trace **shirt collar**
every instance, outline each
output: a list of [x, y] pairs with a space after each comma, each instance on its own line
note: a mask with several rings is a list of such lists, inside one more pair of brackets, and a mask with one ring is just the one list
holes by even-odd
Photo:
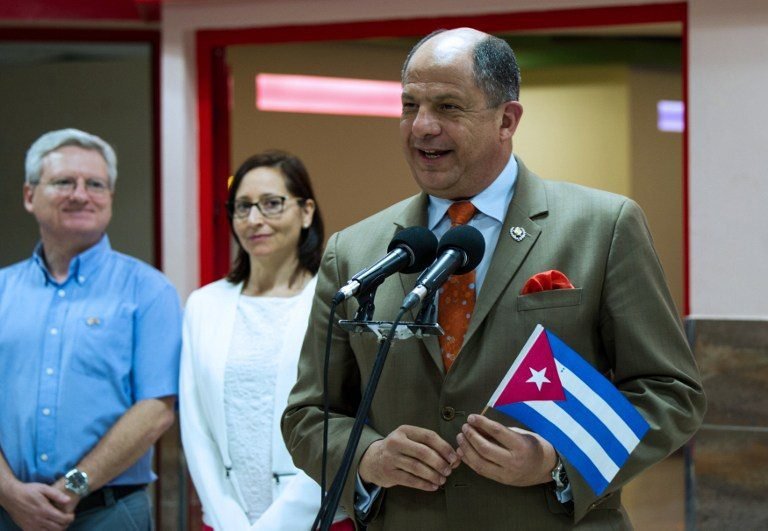
[[[471, 199], [472, 204], [483, 214], [503, 224], [507, 208], [511, 201], [518, 172], [518, 163], [514, 156], [510, 156], [509, 161], [496, 179], [482, 191]], [[429, 195], [428, 218], [428, 228], [433, 231], [446, 214], [453, 201]]]
[[[108, 237], [105, 233], [99, 241], [99, 242], [77, 255], [70, 261], [67, 279], [65, 282], [72, 278], [81, 285], [85, 283], [90, 276], [94, 273], [101, 263], [103, 259], [111, 249], [111, 245]], [[36, 264], [42, 271], [46, 283], [56, 283], [55, 279], [53, 279], [47, 269], [43, 255], [43, 249], [42, 242], [38, 242], [33, 253], [33, 259]]]

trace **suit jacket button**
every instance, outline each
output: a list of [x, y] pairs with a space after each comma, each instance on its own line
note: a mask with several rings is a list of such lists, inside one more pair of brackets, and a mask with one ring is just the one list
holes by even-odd
[[454, 408], [449, 406], [446, 406], [441, 409], [441, 415], [442, 419], [446, 421], [450, 421], [454, 419], [455, 417], [455, 413], [456, 413]]

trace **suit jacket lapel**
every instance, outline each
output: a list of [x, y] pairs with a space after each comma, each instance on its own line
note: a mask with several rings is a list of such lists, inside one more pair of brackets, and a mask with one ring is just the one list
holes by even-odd
[[[547, 201], [543, 183], [525, 167], [523, 163], [518, 159], [519, 168], [514, 195], [503, 224], [492, 260], [481, 290], [463, 343], [467, 344], [518, 270], [541, 233], [541, 229], [531, 218], [548, 211]], [[522, 227], [527, 234], [522, 241], [518, 242], [511, 238], [509, 230], [514, 227]]]
[[[422, 192], [413, 197], [411, 201], [407, 202], [399, 215], [394, 218], [395, 232], [411, 226], [421, 226], [426, 227], [428, 220], [427, 212], [428, 206], [428, 195]], [[444, 368], [439, 346], [439, 342], [436, 336], [428, 336], [422, 340], [431, 357], [440, 371], [444, 373]], [[403, 298], [412, 290], [420, 273], [414, 273], [412, 274], [398, 274], [400, 279], [403, 292]], [[416, 310], [411, 310], [409, 314], [406, 314], [405, 319], [415, 321], [418, 310], [418, 306]]]

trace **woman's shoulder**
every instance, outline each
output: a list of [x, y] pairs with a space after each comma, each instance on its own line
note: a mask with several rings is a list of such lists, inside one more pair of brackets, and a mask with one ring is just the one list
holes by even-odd
[[187, 308], [199, 305], [208, 305], [222, 302], [222, 298], [228, 295], [235, 296], [241, 292], [242, 288], [242, 283], [233, 284], [226, 279], [222, 279], [206, 285], [193, 291], [190, 295], [187, 301]]
[[303, 288], [303, 292], [306, 293], [308, 292], [311, 295], [313, 295], [317, 284], [318, 278], [317, 274], [314, 274]]
[[296, 300], [300, 301], [299, 306], [307, 307], [311, 305], [316, 289], [318, 279], [317, 275], [313, 275], [307, 282], [300, 293], [296, 295]]

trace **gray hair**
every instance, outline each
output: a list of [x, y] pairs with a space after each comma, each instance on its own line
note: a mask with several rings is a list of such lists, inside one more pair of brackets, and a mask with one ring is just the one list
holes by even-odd
[[[506, 41], [492, 35], [489, 35], [477, 42], [473, 50], [473, 71], [475, 83], [484, 93], [489, 107], [495, 107], [507, 101], [518, 101], [521, 77], [516, 57], [512, 49]], [[403, 65], [401, 73], [401, 80], [405, 84], [405, 78], [410, 61], [417, 50], [428, 40], [447, 30], [439, 29], [420, 40], [409, 52]]]
[[25, 165], [25, 184], [34, 185], [40, 182], [44, 157], [53, 151], [66, 146], [75, 146], [99, 152], [106, 162], [109, 180], [110, 188], [114, 189], [115, 182], [117, 178], [117, 159], [114, 149], [106, 142], [98, 136], [73, 128], [68, 128], [45, 133], [31, 145], [26, 154]]

